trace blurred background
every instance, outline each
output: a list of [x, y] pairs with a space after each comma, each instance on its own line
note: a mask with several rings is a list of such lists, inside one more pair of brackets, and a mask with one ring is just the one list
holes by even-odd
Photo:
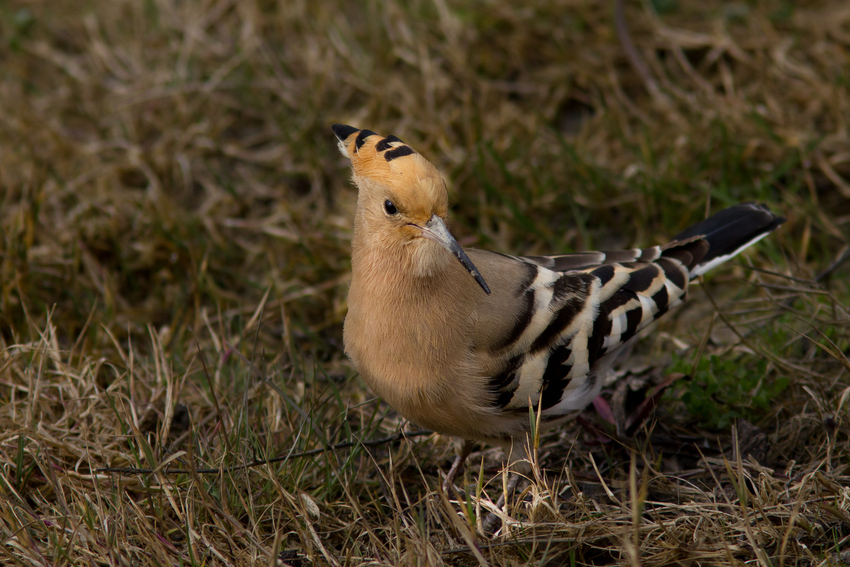
[[3, 336], [52, 309], [66, 341], [74, 340], [88, 319], [92, 344], [103, 340], [101, 324], [144, 336], [148, 325], [177, 342], [203, 328], [203, 310], [232, 321], [251, 315], [267, 290], [270, 294], [260, 333], [281, 336], [281, 305], [296, 331], [318, 345], [338, 343], [345, 304], [354, 189], [328, 126], [337, 121], [400, 136], [440, 168], [452, 188], [453, 229], [470, 244], [519, 254], [656, 244], [713, 210], [744, 200], [764, 200], [791, 217], [784, 233], [813, 271], [825, 268], [846, 242], [850, 197], [848, 13], [842, 2], [657, 2], [625, 5], [619, 32], [611, 3], [567, 1], [475, 2], [191, 1], [152, 0], [143, 2], [5, 2], [2, 13], [2, 228]]

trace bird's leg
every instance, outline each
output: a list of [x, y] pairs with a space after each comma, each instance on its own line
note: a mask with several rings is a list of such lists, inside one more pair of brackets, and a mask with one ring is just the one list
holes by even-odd
[[[529, 457], [533, 452], [531, 446], [531, 439], [526, 439], [525, 442], [516, 441], [512, 438], [502, 439], [502, 447], [505, 454], [504, 474], [508, 476], [504, 484], [504, 489], [496, 504], [497, 509], [501, 510], [506, 509], [507, 502], [516, 492], [519, 482], [531, 471], [532, 461]], [[491, 512], [483, 519], [482, 526], [485, 534], [492, 535], [499, 529], [501, 522], [500, 518], [495, 512]]]
[[[522, 476], [522, 475], [516, 472], [508, 472], [509, 476], [505, 489], [500, 496], [496, 504], [497, 509], [502, 509], [506, 504], [508, 497], [513, 495]], [[493, 512], [489, 512], [482, 523], [484, 533], [488, 535], [492, 535], [500, 528], [501, 520], [499, 516]]]
[[462, 468], [466, 460], [472, 451], [475, 443], [470, 440], [464, 440], [458, 451], [458, 453], [451, 467], [445, 477], [443, 484], [443, 490], [447, 493], [454, 482], [454, 479]]

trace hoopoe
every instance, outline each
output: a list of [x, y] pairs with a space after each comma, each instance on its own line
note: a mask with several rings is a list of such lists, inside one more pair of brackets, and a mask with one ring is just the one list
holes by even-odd
[[352, 247], [352, 274], [344, 332], [345, 351], [369, 387], [411, 422], [467, 441], [464, 452], [471, 450], [471, 440], [502, 445], [514, 459], [525, 459], [524, 445], [529, 427], [529, 406], [540, 411], [541, 422], [549, 426], [575, 415], [599, 395], [605, 376], [618, 352], [643, 329], [686, 298], [690, 281], [766, 236], [785, 221], [760, 204], [746, 203], [730, 207], [676, 235], [669, 244], [644, 249], [523, 257], [461, 247], [447, 228], [448, 197], [445, 183], [435, 167], [398, 138], [335, 123], [332, 127], [342, 154], [349, 158], [358, 192]]

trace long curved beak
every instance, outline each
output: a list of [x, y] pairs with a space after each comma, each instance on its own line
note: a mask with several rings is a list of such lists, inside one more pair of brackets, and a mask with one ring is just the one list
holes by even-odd
[[423, 236], [432, 240], [438, 243], [455, 256], [471, 275], [483, 290], [489, 295], [491, 291], [483, 278], [463, 249], [449, 231], [441, 218], [435, 214], [431, 218], [424, 226], [418, 226], [422, 231]]

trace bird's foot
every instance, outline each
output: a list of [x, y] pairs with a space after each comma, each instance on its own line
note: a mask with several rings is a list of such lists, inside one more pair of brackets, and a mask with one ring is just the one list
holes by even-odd
[[[497, 501], [496, 508], [503, 511], [506, 511], [507, 498], [511, 497], [515, 492], [518, 484], [522, 477], [522, 475], [515, 473], [510, 473], [510, 477], [504, 490]], [[485, 534], [492, 537], [501, 527], [502, 521], [498, 514], [494, 512], [489, 512], [482, 522], [482, 527]]]

